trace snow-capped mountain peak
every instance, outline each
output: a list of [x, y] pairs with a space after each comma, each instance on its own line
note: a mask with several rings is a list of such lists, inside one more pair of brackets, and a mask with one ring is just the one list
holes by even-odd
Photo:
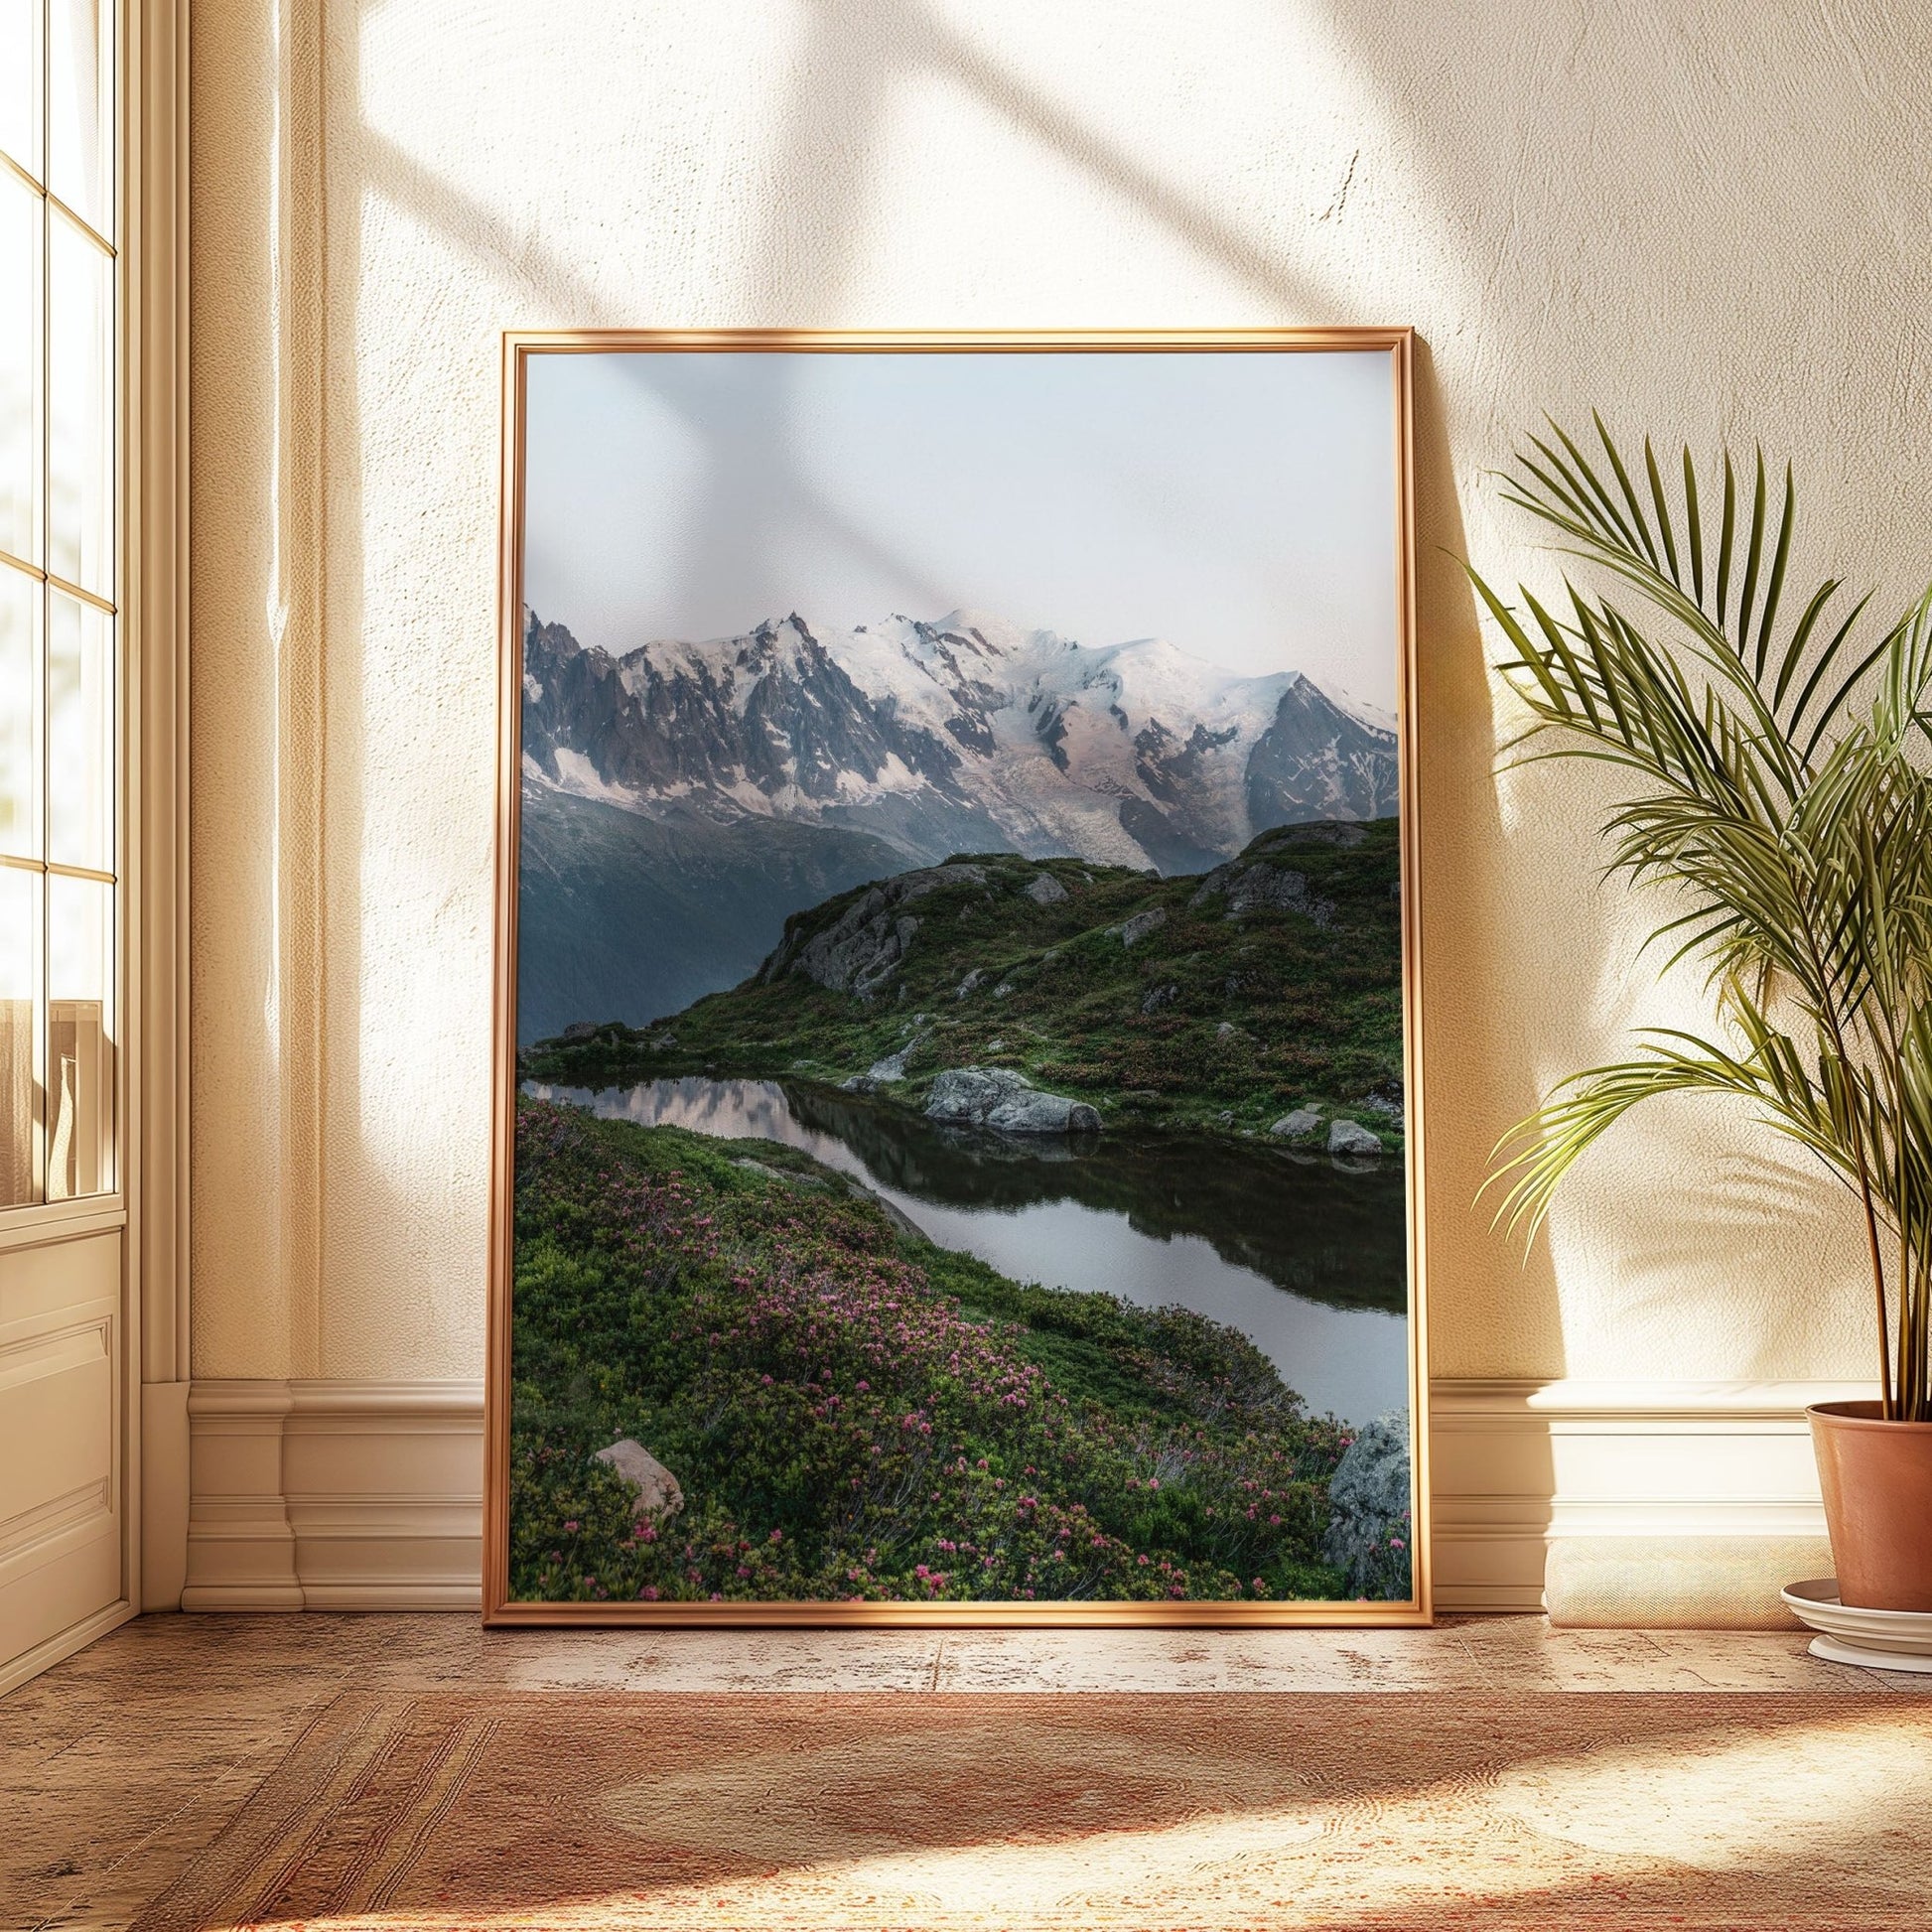
[[965, 608], [930, 621], [897, 614], [848, 627], [822, 625], [794, 611], [731, 638], [651, 640], [615, 659], [526, 615], [524, 746], [529, 783], [596, 796], [654, 818], [698, 812], [719, 819], [759, 816], [869, 830], [920, 862], [960, 849], [1002, 847], [1185, 871], [1230, 855], [1257, 832], [1295, 819], [1383, 816], [1397, 809], [1394, 731], [1359, 705], [1330, 696], [1298, 673], [1237, 677], [1153, 636], [1096, 647]]

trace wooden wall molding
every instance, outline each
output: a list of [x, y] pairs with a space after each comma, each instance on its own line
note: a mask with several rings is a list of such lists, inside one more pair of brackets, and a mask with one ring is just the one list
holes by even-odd
[[1812, 1403], [1870, 1393], [1863, 1384], [1819, 1381], [1567, 1380], [1440, 1380], [1432, 1384], [1437, 1602], [1445, 1610], [1532, 1609], [1544, 1604], [1563, 1623], [1785, 1624], [1775, 1584], [1829, 1572], [1830, 1561], [1805, 1409]]
[[[1438, 1607], [1449, 1611], [1535, 1610], [1544, 1604], [1564, 1623], [1782, 1624], [1776, 1584], [1830, 1568], [1805, 1406], [1866, 1392], [1845, 1382], [1440, 1380], [1432, 1385], [1435, 1565]], [[189, 1397], [193, 1476], [186, 1609], [476, 1609], [480, 1601], [483, 1399], [480, 1382], [198, 1380]]]
[[481, 1383], [201, 1379], [189, 1396], [192, 1481], [184, 1609], [479, 1609], [481, 1604], [483, 1401]]

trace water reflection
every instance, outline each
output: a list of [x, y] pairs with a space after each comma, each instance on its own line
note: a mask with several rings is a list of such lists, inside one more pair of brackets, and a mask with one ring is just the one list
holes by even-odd
[[690, 1077], [596, 1092], [531, 1083], [527, 1091], [646, 1125], [672, 1125], [724, 1138], [764, 1138], [798, 1148], [887, 1196], [938, 1244], [973, 1253], [1013, 1279], [1112, 1293], [1146, 1307], [1177, 1303], [1246, 1331], [1313, 1410], [1361, 1423], [1407, 1400], [1405, 1186], [1400, 1173], [1341, 1173], [1324, 1160], [1298, 1159], [1282, 1150], [1165, 1136], [1104, 1136], [1076, 1143], [962, 1133], [869, 1099], [803, 1084]]

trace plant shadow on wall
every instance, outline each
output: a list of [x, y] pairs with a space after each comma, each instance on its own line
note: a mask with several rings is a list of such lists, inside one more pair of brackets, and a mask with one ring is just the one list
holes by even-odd
[[1787, 594], [1796, 500], [1788, 468], [1780, 491], [1767, 479], [1761, 451], [1742, 481], [1727, 454], [1717, 498], [1687, 450], [1670, 480], [1647, 439], [1640, 463], [1626, 459], [1597, 418], [1594, 455], [1559, 427], [1532, 442], [1505, 483], [1509, 499], [1558, 531], [1563, 549], [1607, 571], [1668, 628], [1661, 642], [1625, 598], [1566, 586], [1567, 604], [1551, 610], [1525, 590], [1517, 607], [1471, 573], [1480, 596], [1518, 654], [1504, 669], [1534, 720], [1518, 744], [1522, 759], [1581, 759], [1610, 766], [1627, 792], [1609, 822], [1610, 874], [1673, 895], [1651, 943], [1705, 966], [1715, 1025], [1701, 1032], [1651, 1029], [1634, 1057], [1573, 1075], [1497, 1149], [1498, 1217], [1533, 1235], [1558, 1185], [1584, 1154], [1640, 1102], [1680, 1094], [1731, 1099], [1813, 1158], [1855, 1200], [1863, 1237], [1884, 1419], [1932, 1422], [1932, 780], [1924, 768], [1932, 741], [1932, 590], [1873, 640], [1863, 622], [1872, 594], [1854, 600], [1837, 579]]

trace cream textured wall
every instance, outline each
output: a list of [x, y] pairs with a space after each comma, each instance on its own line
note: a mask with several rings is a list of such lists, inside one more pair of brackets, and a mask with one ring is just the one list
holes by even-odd
[[1830, 1377], [1866, 1371], [1857, 1253], [1833, 1204], [1768, 1143], [1705, 1111], [1625, 1129], [1572, 1190], [1526, 1269], [1468, 1209], [1487, 1147], [1549, 1080], [1688, 1002], [1634, 959], [1635, 913], [1592, 882], [1601, 791], [1573, 772], [1492, 777], [1501, 715], [1454, 555], [1513, 571], [1528, 535], [1482, 481], [1544, 407], [1696, 440], [1760, 437], [1795, 460], [1809, 510], [1802, 562], [1905, 595], [1928, 568], [1927, 316], [1932, 314], [1932, 15], [1896, 0], [576, 0], [563, 8], [510, 0], [218, 0], [194, 14], [195, 1372], [201, 1376], [461, 1378], [481, 1372], [489, 1036], [498, 331], [581, 325], [1118, 326], [1409, 322], [1418, 327], [1424, 808], [1434, 1370], [1452, 1377]]

